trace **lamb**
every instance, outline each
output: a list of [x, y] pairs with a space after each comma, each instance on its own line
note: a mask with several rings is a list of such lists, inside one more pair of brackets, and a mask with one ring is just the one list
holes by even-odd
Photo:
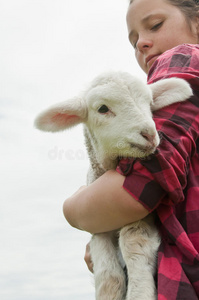
[[[41, 130], [54, 132], [67, 129], [80, 123], [84, 124], [85, 141], [90, 161], [87, 182], [91, 183], [108, 170], [116, 168], [119, 157], [144, 158], [154, 153], [160, 141], [151, 112], [173, 103], [186, 100], [192, 95], [192, 91], [188, 83], [182, 79], [176, 78], [165, 79], [149, 85], [137, 78], [125, 72], [109, 72], [98, 76], [93, 80], [88, 89], [78, 96], [51, 107], [40, 114], [35, 121], [36, 127]], [[96, 296], [96, 300], [155, 300], [157, 296], [154, 278], [158, 248], [160, 244], [160, 237], [154, 222], [154, 218], [151, 214], [144, 219], [126, 226], [117, 231], [98, 234], [93, 235], [90, 242], [91, 255], [94, 266], [94, 275]], [[128, 276], [128, 286], [127, 286], [123, 266], [126, 265]]]

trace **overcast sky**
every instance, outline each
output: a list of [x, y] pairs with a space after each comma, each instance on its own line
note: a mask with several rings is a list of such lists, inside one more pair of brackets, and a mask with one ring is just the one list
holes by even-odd
[[86, 174], [88, 166], [88, 161], [85, 149], [81, 126], [68, 131], [57, 134], [39, 132], [33, 125], [34, 119], [40, 111], [56, 102], [61, 101], [76, 95], [83, 89], [88, 82], [101, 72], [109, 70], [124, 70], [145, 79], [134, 58], [133, 50], [128, 41], [125, 17], [128, 1], [123, 0], [0, 0], [0, 160], [1, 193], [0, 202], [0, 235], [1, 239], [0, 256], [0, 300], [89, 300], [94, 299], [94, 292], [92, 277], [87, 270], [83, 260], [85, 246], [91, 236], [70, 227], [63, 217], [62, 210], [63, 201], [80, 186], [86, 183]]

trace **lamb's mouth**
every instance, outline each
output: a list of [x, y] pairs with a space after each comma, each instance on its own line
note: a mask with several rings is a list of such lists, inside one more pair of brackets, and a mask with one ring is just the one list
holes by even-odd
[[156, 148], [155, 146], [151, 145], [142, 145], [134, 143], [129, 143], [130, 146], [127, 151], [127, 147], [125, 150], [121, 150], [119, 155], [118, 156], [118, 151], [116, 151], [115, 156], [113, 152], [111, 156], [112, 160], [119, 160], [122, 158], [144, 158], [149, 156], [155, 152]]
[[136, 149], [140, 151], [147, 156], [148, 155], [154, 152], [155, 151], [155, 147], [151, 145], [152, 146], [144, 146], [139, 144], [135, 144], [131, 143], [130, 145], [132, 149], [133, 148]]

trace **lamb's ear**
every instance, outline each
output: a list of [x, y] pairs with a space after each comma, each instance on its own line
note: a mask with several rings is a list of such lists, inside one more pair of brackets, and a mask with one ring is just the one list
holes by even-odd
[[193, 93], [191, 88], [188, 82], [183, 79], [179, 78], [171, 78], [167, 79], [163, 79], [154, 83], [150, 84], [149, 87], [151, 88], [153, 97], [153, 102], [151, 106], [152, 111], [157, 110], [161, 108], [177, 102], [181, 102], [187, 100]]
[[49, 131], [54, 132], [63, 130], [69, 128], [85, 121], [87, 116], [87, 109], [85, 101], [81, 98], [73, 98], [69, 100], [52, 106], [39, 114], [35, 120], [35, 126], [39, 129], [43, 131]]

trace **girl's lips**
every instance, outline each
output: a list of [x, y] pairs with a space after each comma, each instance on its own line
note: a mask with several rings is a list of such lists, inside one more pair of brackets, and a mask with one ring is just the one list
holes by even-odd
[[160, 55], [152, 55], [154, 56], [150, 56], [146, 58], [146, 63], [149, 68], [151, 67], [154, 62], [159, 56]]

